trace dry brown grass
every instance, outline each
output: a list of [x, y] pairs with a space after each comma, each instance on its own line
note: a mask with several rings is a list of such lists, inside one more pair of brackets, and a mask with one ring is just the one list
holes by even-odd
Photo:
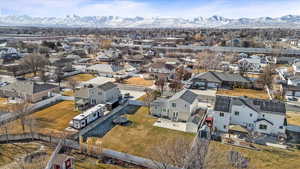
[[286, 113], [287, 115], [287, 121], [289, 125], [296, 125], [300, 126], [300, 113], [292, 112], [288, 112]]
[[0, 144], [0, 166], [2, 166], [12, 162], [15, 161], [16, 158], [21, 156], [22, 155], [32, 152], [38, 149], [39, 146], [36, 144], [30, 143], [27, 143], [23, 144]]
[[142, 78], [138, 77], [132, 77], [126, 80], [125, 81], [126, 84], [141, 86], [151, 86], [155, 83], [154, 82], [153, 80], [146, 80]]
[[95, 76], [91, 74], [79, 74], [77, 75], [66, 78], [68, 79], [65, 80], [72, 79], [79, 82], [83, 82], [88, 81], [95, 78], [97, 76]]
[[8, 99], [6, 98], [0, 98], [0, 110], [8, 110], [9, 108]]
[[173, 138], [184, 137], [192, 141], [194, 134], [185, 133], [177, 131], [156, 127], [152, 126], [157, 119], [148, 115], [148, 107], [140, 107], [135, 114], [131, 115], [127, 115], [128, 119], [134, 123], [130, 126], [116, 126], [101, 139], [102, 143], [103, 143], [103, 147], [112, 149], [123, 152], [129, 153], [135, 155], [149, 158], [151, 151], [150, 153], [151, 148], [167, 139]]
[[[71, 121], [73, 117], [81, 113], [79, 112], [74, 110], [74, 102], [72, 101], [64, 101], [34, 113], [26, 118], [29, 119], [34, 119], [33, 126], [34, 131], [39, 132], [46, 134], [56, 135], [58, 136], [62, 134], [63, 134], [62, 131], [69, 126], [69, 122]], [[23, 133], [21, 122], [20, 120], [16, 120], [7, 124], [8, 130], [8, 132], [12, 134]], [[25, 132], [29, 132], [30, 130], [29, 125], [25, 126]], [[5, 133], [5, 128], [0, 128], [1, 133]]]
[[[299, 168], [300, 151], [298, 150], [294, 150], [292, 151], [275, 148], [265, 146], [261, 146], [255, 145], [261, 150], [259, 151], [253, 150], [226, 145], [222, 144], [218, 142], [212, 142], [210, 146], [213, 146], [216, 150], [216, 151], [221, 153], [225, 153], [231, 150], [237, 151], [242, 153], [244, 157], [250, 158], [250, 164], [249, 168], [258, 169], [294, 169]], [[222, 163], [218, 163], [216, 167], [217, 168], [223, 168]]]
[[266, 99], [270, 99], [269, 98], [266, 92], [261, 90], [245, 89], [241, 89], [237, 88], [233, 90], [218, 90], [217, 93], [218, 95], [235, 96], [246, 96], [250, 98]]
[[74, 94], [73, 90], [67, 90], [69, 91], [64, 91], [63, 94], [65, 96], [74, 96]]
[[124, 169], [123, 167], [109, 164], [105, 164], [97, 162], [100, 160], [98, 160], [93, 158], [80, 156], [81, 157], [75, 156], [76, 159], [75, 164], [76, 169]]
[[79, 112], [74, 110], [74, 102], [72, 101], [64, 101], [37, 112], [32, 115], [37, 122], [37, 127], [40, 128], [46, 128], [61, 131], [67, 127], [69, 126], [69, 122], [73, 119], [73, 117], [81, 113]]

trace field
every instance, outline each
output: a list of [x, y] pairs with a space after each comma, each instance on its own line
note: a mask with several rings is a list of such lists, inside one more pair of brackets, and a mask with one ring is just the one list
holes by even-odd
[[9, 108], [7, 102], [7, 98], [0, 98], [0, 110], [5, 110]]
[[[242, 153], [244, 157], [250, 158], [250, 167], [248, 168], [259, 169], [294, 169], [299, 168], [300, 151], [298, 150], [290, 150], [292, 151], [274, 148], [263, 146], [258, 146], [258, 148], [262, 149], [259, 151], [251, 150], [222, 144], [218, 142], [212, 142], [210, 146], [214, 148], [216, 152], [222, 153], [222, 155], [231, 150], [237, 151]], [[217, 166], [211, 168], [224, 168], [222, 161], [218, 160]], [[218, 158], [221, 159], [221, 157]]]
[[75, 165], [76, 169], [124, 169], [123, 167], [114, 165], [99, 163], [97, 159], [96, 159], [81, 155], [77, 155], [75, 156], [76, 158]]
[[0, 144], [0, 166], [2, 166], [12, 162], [16, 160], [15, 159], [21, 156], [34, 151], [38, 149], [39, 147], [39, 145], [31, 143], [26, 143], [24, 144]]
[[287, 120], [289, 125], [296, 125], [300, 126], [300, 113], [290, 112], [285, 113], [287, 114]]
[[[34, 113], [26, 118], [29, 119], [33, 119], [33, 129], [38, 132], [50, 134], [61, 133], [65, 128], [69, 126], [69, 123], [71, 119], [75, 116], [79, 114], [79, 112], [75, 111], [74, 110], [74, 102], [70, 101], [64, 101]], [[21, 133], [23, 132], [20, 119], [7, 124], [9, 132], [10, 133]], [[29, 132], [29, 125], [25, 125], [25, 132]], [[1, 129], [3, 134], [5, 129]]]
[[151, 86], [155, 83], [154, 82], [153, 80], [146, 80], [142, 78], [138, 77], [132, 77], [130, 78], [124, 81], [126, 82], [123, 83], [127, 84], [141, 86]]
[[158, 145], [162, 142], [167, 139], [173, 138], [184, 137], [191, 140], [194, 138], [194, 135], [177, 131], [170, 130], [162, 128], [154, 127], [153, 124], [157, 119], [152, 117], [148, 115], [148, 107], [140, 107], [135, 114], [131, 115], [127, 115], [128, 119], [134, 123], [130, 126], [116, 126], [102, 138], [103, 147], [111, 149], [118, 151], [124, 152], [139, 156], [146, 157], [150, 157], [150, 149], [156, 145]]
[[244, 89], [235, 88], [237, 89], [229, 90], [218, 90], [217, 93], [219, 95], [236, 96], [246, 96], [250, 98], [266, 99], [270, 99], [269, 98], [266, 92], [261, 90]]
[[91, 74], [79, 74], [71, 77], [69, 77], [65, 80], [72, 79], [79, 82], [83, 82], [88, 81], [94, 78], [95, 78], [95, 76]]
[[66, 90], [68, 91], [64, 91], [63, 94], [65, 96], [74, 96], [74, 92], [71, 90]]

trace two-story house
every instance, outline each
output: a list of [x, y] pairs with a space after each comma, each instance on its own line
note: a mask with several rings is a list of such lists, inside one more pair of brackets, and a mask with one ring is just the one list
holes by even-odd
[[189, 90], [182, 90], [171, 97], [167, 99], [163, 98], [160, 98], [154, 101], [150, 104], [150, 111], [152, 115], [169, 119], [176, 121], [182, 121], [186, 122], [196, 111], [198, 108], [198, 103], [199, 103], [198, 99], [198, 95]]
[[239, 97], [217, 96], [214, 107], [208, 116], [213, 117], [213, 127], [218, 131], [224, 132], [228, 132], [231, 125], [239, 125], [251, 131], [267, 134], [274, 135], [278, 135], [285, 134], [287, 122], [286, 119], [286, 113], [285, 104], [282, 102], [274, 100], [250, 99], [251, 98]]
[[84, 110], [98, 104], [110, 104], [112, 105], [117, 104], [121, 97], [121, 93], [117, 85], [111, 82], [107, 82], [105, 83], [100, 85], [94, 84], [86, 84], [83, 86], [75, 90], [75, 105], [76, 109], [80, 110]]
[[8, 85], [0, 88], [0, 96], [3, 97], [22, 98], [34, 103], [42, 100], [48, 97], [52, 96], [53, 93], [58, 93], [59, 91], [59, 87], [55, 85], [51, 84], [43, 83], [34, 83], [36, 82], [20, 79], [15, 82]]

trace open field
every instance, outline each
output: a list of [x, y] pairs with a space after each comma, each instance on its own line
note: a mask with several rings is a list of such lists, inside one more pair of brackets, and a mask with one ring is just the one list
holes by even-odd
[[64, 91], [63, 94], [65, 96], [74, 96], [74, 94], [73, 90], [66, 90], [68, 91]]
[[72, 101], [64, 101], [37, 112], [32, 115], [33, 118], [36, 119], [36, 127], [39, 129], [47, 129], [61, 131], [65, 129], [65, 128], [69, 126], [69, 123], [72, 118], [77, 115], [81, 113], [79, 112], [74, 110], [74, 102]]
[[287, 114], [287, 121], [289, 125], [296, 125], [300, 126], [300, 113], [290, 112], [285, 113]]
[[103, 143], [103, 147], [119, 151], [128, 153], [139, 156], [146, 157], [150, 157], [150, 149], [156, 145], [160, 144], [162, 142], [167, 139], [174, 138], [184, 137], [191, 140], [194, 138], [194, 134], [185, 133], [177, 131], [156, 127], [152, 126], [157, 119], [148, 115], [148, 107], [140, 107], [136, 113], [131, 115], [127, 115], [127, 117], [133, 124], [129, 126], [116, 126], [101, 139], [102, 143]]
[[124, 81], [125, 84], [127, 84], [141, 86], [151, 86], [155, 83], [154, 82], [153, 80], [146, 80], [142, 78], [138, 77], [132, 77]]
[[83, 82], [88, 81], [94, 78], [95, 78], [95, 76], [91, 74], [78, 74], [67, 78], [66, 80], [71, 79], [72, 79], [79, 82]]
[[5, 110], [9, 108], [9, 105], [7, 103], [7, 98], [0, 98], [0, 110]]
[[0, 144], [0, 166], [2, 166], [12, 162], [16, 160], [15, 159], [21, 156], [34, 151], [38, 149], [39, 147], [39, 145], [31, 143], [26, 143], [24, 144]]
[[250, 98], [266, 99], [270, 99], [269, 98], [266, 92], [262, 90], [245, 89], [241, 89], [237, 88], [236, 89], [230, 90], [218, 90], [216, 94], [219, 95], [236, 96], [246, 96]]
[[[60, 133], [67, 127], [69, 126], [69, 123], [72, 118], [80, 113], [81, 112], [75, 111], [74, 110], [74, 102], [70, 101], [63, 101], [44, 109], [34, 113], [26, 118], [25, 122], [31, 119], [33, 120], [32, 125], [34, 130], [43, 133], [51, 134]], [[22, 133], [23, 131], [21, 123], [19, 119], [14, 121], [7, 124], [9, 134], [10, 133]], [[29, 132], [29, 125], [25, 125], [25, 132]], [[5, 132], [4, 129], [0, 129], [2, 134], [3, 133]]]
[[[299, 168], [300, 151], [298, 150], [286, 150], [264, 146], [256, 146], [261, 149], [261, 151], [251, 150], [243, 148], [236, 147], [219, 143], [220, 142], [212, 142], [210, 146], [212, 145], [216, 152], [221, 153], [225, 155], [225, 153], [231, 150], [241, 152], [245, 157], [250, 158], [250, 167], [248, 168], [259, 169], [294, 169]], [[216, 166], [210, 168], [224, 168], [224, 164], [221, 160], [220, 162], [221, 157], [218, 157], [219, 159], [217, 163], [213, 163], [217, 165]], [[227, 157], [225, 156], [225, 160]]]

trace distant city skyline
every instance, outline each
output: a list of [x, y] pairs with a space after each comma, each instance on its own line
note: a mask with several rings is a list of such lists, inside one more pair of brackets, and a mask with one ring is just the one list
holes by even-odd
[[300, 15], [300, 0], [217, 0], [140, 0], [10, 0], [8, 1], [4, 1], [0, 3], [0, 15], [26, 15], [38, 17], [64, 17], [68, 15], [91, 16], [110, 16], [133, 17], [137, 16], [146, 17], [174, 17], [191, 18], [200, 16], [207, 17], [218, 15], [229, 18], [239, 18], [246, 17], [250, 18], [263, 17], [279, 17], [285, 15]]

